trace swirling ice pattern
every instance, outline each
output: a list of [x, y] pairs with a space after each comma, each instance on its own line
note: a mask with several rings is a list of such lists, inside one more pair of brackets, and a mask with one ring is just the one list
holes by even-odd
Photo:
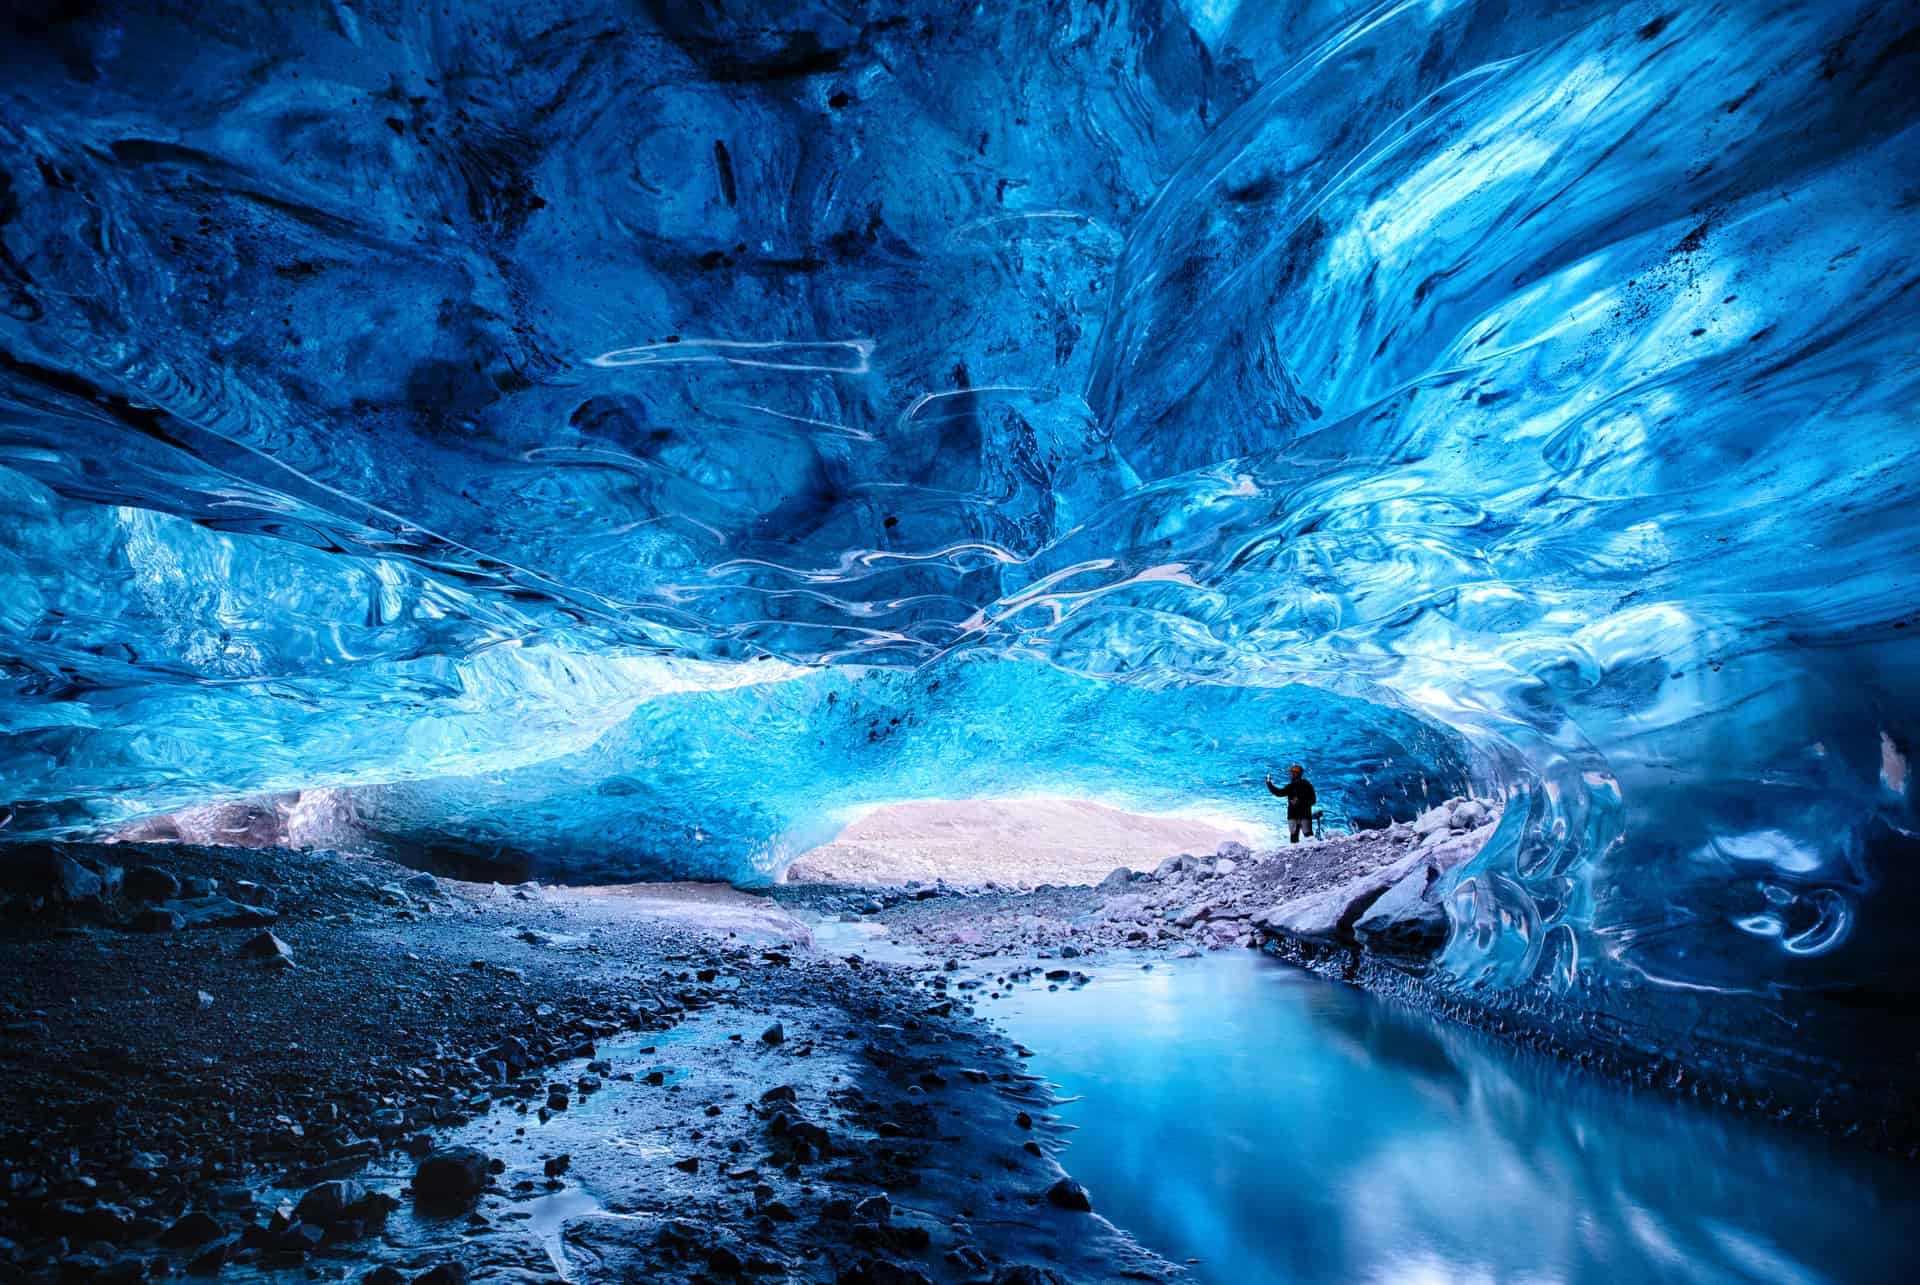
[[[998, 745], [1062, 789], [1091, 777], [1113, 798], [1245, 808], [1263, 718], [1319, 698], [1323, 776], [1355, 817], [1411, 806], [1471, 754], [1481, 784], [1524, 793], [1495, 844], [1456, 881], [1445, 975], [1462, 986], [1540, 984], [1603, 1011], [1623, 992], [1778, 996], [1907, 968], [1894, 931], [1912, 867], [1917, 325], [1920, 321], [1920, 22], [1905, 4], [1255, 3], [1114, 2], [1000, 7], [614, 6], [134, 6], [77, 18], [27, 12], [0, 53], [0, 569], [7, 677], [0, 784], [16, 835], [77, 832], [222, 795], [356, 785], [392, 831], [564, 852], [591, 835], [606, 867], [750, 874], [861, 799], [1009, 785], [997, 772], [869, 751], [817, 703], [974, 720], [938, 683], [990, 702]], [[1093, 751], [1049, 714], [1105, 699], [1081, 724], [1128, 756]], [[1290, 756], [1317, 748], [1308, 725], [1276, 738]]]

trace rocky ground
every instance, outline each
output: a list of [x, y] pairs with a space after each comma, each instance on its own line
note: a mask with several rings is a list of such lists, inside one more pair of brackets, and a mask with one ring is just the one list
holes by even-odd
[[0, 1279], [143, 1279], [184, 1271], [269, 1279], [455, 1282], [471, 1279], [894, 1283], [1152, 1280], [1178, 1276], [1099, 1218], [1053, 1158], [1062, 1143], [1046, 1112], [1050, 1099], [1003, 1041], [908, 970], [809, 949], [807, 928], [769, 901], [716, 889], [647, 889], [619, 895], [447, 883], [372, 859], [310, 853], [130, 844], [11, 852], [0, 938]]
[[1116, 868], [1095, 884], [1012, 889], [990, 882], [975, 888], [952, 884], [852, 887], [836, 884], [789, 884], [774, 893], [783, 903], [829, 915], [874, 918], [893, 939], [936, 957], [966, 959], [999, 956], [1067, 959], [1116, 948], [1158, 948], [1179, 951], [1303, 943], [1323, 948], [1360, 949], [1415, 964], [1442, 944], [1446, 922], [1433, 893], [1439, 877], [1478, 853], [1498, 825], [1502, 809], [1498, 801], [1455, 799], [1436, 806], [1410, 822], [1253, 853], [1237, 842], [1224, 843], [1214, 855], [1169, 857], [1150, 872]]

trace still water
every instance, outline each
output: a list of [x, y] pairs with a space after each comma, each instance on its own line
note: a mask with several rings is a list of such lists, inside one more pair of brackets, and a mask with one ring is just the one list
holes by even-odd
[[1082, 989], [1021, 988], [981, 1010], [1036, 1054], [1031, 1067], [1077, 1099], [1059, 1111], [1074, 1131], [1061, 1163], [1089, 1189], [1097, 1211], [1211, 1283], [1756, 1281], [1773, 1283], [1908, 1280], [1920, 1266], [1920, 1172], [1898, 1162], [1612, 1084], [1244, 950], [1191, 960], [1109, 965]]

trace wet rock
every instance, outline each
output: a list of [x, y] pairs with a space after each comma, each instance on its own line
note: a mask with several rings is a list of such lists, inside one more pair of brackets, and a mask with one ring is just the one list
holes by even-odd
[[690, 1157], [673, 1162], [673, 1168], [691, 1174], [697, 1173], [699, 1166], [698, 1158]]
[[217, 1219], [202, 1211], [190, 1211], [177, 1220], [159, 1237], [159, 1244], [172, 1248], [185, 1248], [204, 1244], [220, 1237], [224, 1229]]
[[348, 1180], [335, 1180], [317, 1184], [306, 1192], [295, 1207], [294, 1216], [300, 1220], [321, 1223], [331, 1222], [343, 1216], [346, 1209], [366, 1195], [366, 1190], [362, 1184]]
[[1063, 1177], [1052, 1186], [1046, 1194], [1047, 1201], [1056, 1207], [1075, 1212], [1091, 1212], [1091, 1203], [1088, 1194], [1083, 1186], [1069, 1177]]
[[786, 1037], [783, 1024], [776, 1022], [765, 1030], [760, 1037], [763, 1042], [770, 1045], [776, 1045], [784, 1043]]
[[215, 881], [207, 877], [189, 875], [182, 878], [180, 882], [180, 891], [183, 897], [193, 899], [211, 897], [218, 887]]
[[544, 1171], [547, 1177], [555, 1177], [567, 1171], [570, 1166], [570, 1154], [563, 1154], [547, 1159], [544, 1164]]
[[153, 865], [139, 865], [128, 869], [123, 878], [123, 888], [128, 896], [144, 901], [168, 901], [180, 895], [180, 883], [171, 872]]
[[204, 1245], [188, 1262], [188, 1271], [196, 1273], [208, 1273], [215, 1272], [232, 1260], [242, 1247], [241, 1238], [236, 1235], [229, 1235]]
[[469, 1273], [465, 1266], [456, 1262], [448, 1262], [436, 1266], [412, 1278], [412, 1285], [468, 1285]]
[[433, 1151], [419, 1162], [412, 1184], [416, 1198], [451, 1201], [469, 1199], [478, 1195], [486, 1186], [490, 1159], [480, 1150], [470, 1147], [448, 1147]]

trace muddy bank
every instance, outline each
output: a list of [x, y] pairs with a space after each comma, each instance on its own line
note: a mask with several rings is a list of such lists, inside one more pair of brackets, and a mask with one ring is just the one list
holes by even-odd
[[1178, 1274], [1077, 1204], [1057, 1162], [1046, 1094], [1003, 1040], [923, 991], [909, 971], [810, 950], [806, 928], [767, 900], [711, 888], [641, 888], [612, 895], [442, 882], [375, 860], [282, 851], [122, 845], [46, 851], [14, 863], [0, 958], [9, 981], [0, 1016], [0, 1279], [145, 1278], [186, 1269], [296, 1279], [591, 1279], [915, 1282], [1166, 1279]]

